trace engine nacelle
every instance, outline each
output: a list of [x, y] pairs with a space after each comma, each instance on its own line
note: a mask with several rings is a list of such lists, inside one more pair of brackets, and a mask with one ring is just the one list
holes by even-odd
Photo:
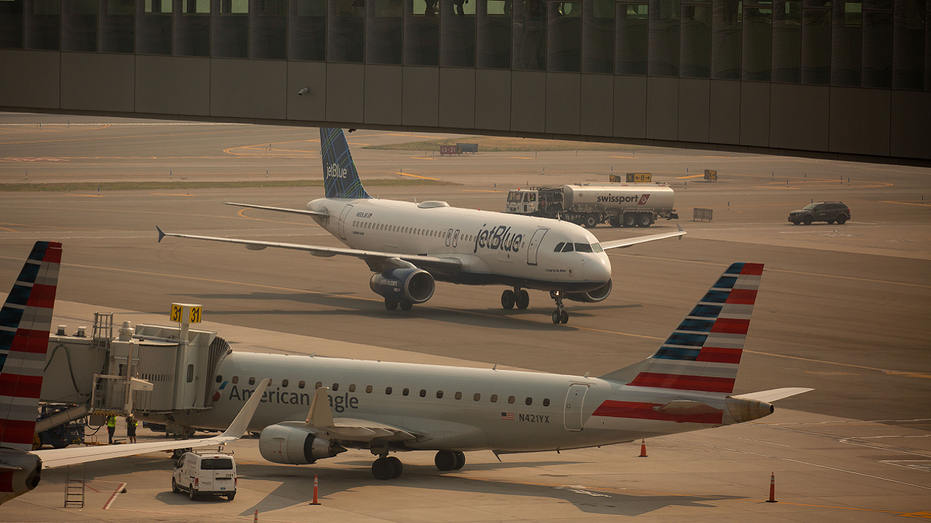
[[611, 279], [606, 284], [599, 288], [592, 291], [577, 293], [566, 293], [566, 299], [579, 302], [591, 303], [603, 301], [605, 299], [610, 295], [613, 284]]
[[346, 449], [328, 440], [316, 437], [312, 432], [302, 428], [277, 424], [266, 427], [261, 434], [259, 444], [260, 452], [264, 459], [272, 462], [286, 464], [312, 464], [318, 459], [332, 457], [347, 450]]
[[421, 269], [411, 268], [397, 268], [373, 275], [370, 281], [370, 286], [373, 291], [387, 299], [399, 302], [405, 301], [415, 304], [424, 303], [432, 297], [435, 289], [435, 281], [431, 274]]
[[12, 450], [5, 450], [0, 459], [5, 465], [19, 470], [9, 470], [0, 474], [0, 479], [6, 483], [5, 492], [0, 492], [0, 503], [4, 502], [26, 493], [36, 488], [40, 482], [42, 462], [36, 455]]

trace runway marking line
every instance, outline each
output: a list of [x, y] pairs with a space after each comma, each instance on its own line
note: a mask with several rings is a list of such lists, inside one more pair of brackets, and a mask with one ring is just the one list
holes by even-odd
[[439, 180], [440, 179], [423, 176], [405, 173], [400, 171], [395, 174], [416, 178], [434, 181], [441, 181]]
[[103, 510], [108, 510], [125, 487], [127, 483], [120, 483], [120, 484], [103, 507]]

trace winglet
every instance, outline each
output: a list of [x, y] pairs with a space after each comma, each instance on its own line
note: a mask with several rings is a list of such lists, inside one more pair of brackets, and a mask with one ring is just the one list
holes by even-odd
[[164, 232], [156, 225], [156, 228], [158, 232], [158, 243], [160, 243], [162, 239], [166, 236]]
[[270, 385], [272, 379], [266, 378], [261, 381], [248, 400], [242, 409], [221, 437], [230, 437], [236, 439], [240, 438], [247, 429], [258, 406], [265, 392], [266, 388]]
[[307, 419], [305, 424], [316, 427], [330, 427], [334, 426], [333, 418], [328, 395], [329, 387], [318, 387], [315, 392]]
[[682, 228], [680, 224], [677, 224], [678, 231], [683, 233], [683, 235], [679, 235], [677, 240], [681, 240], [682, 238], [682, 237], [685, 233], [684, 229]]

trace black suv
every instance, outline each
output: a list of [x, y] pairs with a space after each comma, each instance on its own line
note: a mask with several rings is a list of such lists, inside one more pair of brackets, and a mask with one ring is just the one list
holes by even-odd
[[798, 225], [802, 223], [809, 225], [814, 221], [825, 221], [829, 224], [833, 224], [835, 221], [839, 224], [844, 224], [851, 216], [849, 207], [845, 204], [841, 202], [818, 202], [806, 206], [802, 209], [789, 212], [788, 221]]

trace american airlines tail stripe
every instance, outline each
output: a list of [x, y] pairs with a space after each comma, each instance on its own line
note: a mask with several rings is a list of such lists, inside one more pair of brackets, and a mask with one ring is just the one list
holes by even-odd
[[685, 415], [672, 415], [659, 412], [653, 409], [662, 405], [653, 403], [606, 400], [594, 411], [593, 416], [670, 421], [689, 423], [722, 424], [723, 412]]
[[733, 289], [726, 300], [727, 303], [746, 304], [751, 305], [755, 303], [755, 299], [758, 291], [754, 289]]
[[42, 375], [36, 376], [27, 376], [16, 374], [9, 374], [5, 372], [0, 377], [0, 396], [38, 398], [41, 391]]
[[740, 272], [741, 275], [745, 275], [761, 276], [763, 271], [764, 265], [757, 263], [744, 263], [742, 268]]
[[693, 318], [716, 318], [722, 311], [723, 306], [719, 305], [704, 305], [700, 304], [695, 306], [689, 315], [689, 319]]
[[3, 429], [3, 442], [4, 446], [11, 446], [8, 444], [28, 444], [30, 449], [33, 441], [35, 425], [35, 420], [30, 421], [14, 420], [1, 420], [0, 425]]
[[718, 318], [711, 329], [711, 332], [718, 333], [739, 334], [746, 335], [748, 330], [750, 321], [741, 319]]
[[14, 491], [12, 484], [12, 480], [14, 471], [6, 471], [4, 472], [0, 472], [0, 492], [5, 492], [9, 493]]
[[642, 372], [628, 385], [645, 387], [664, 388], [710, 392], [731, 393], [733, 389], [735, 378], [725, 378], [658, 373], [648, 372]]
[[735, 364], [704, 361], [656, 360], [650, 365], [649, 372], [654, 374], [677, 375], [693, 375], [705, 377], [728, 378], [732, 379], [736, 378], [738, 368]]
[[696, 360], [697, 361], [717, 362], [724, 363], [739, 364], [742, 353], [741, 349], [710, 347], [707, 346], [702, 348]]

